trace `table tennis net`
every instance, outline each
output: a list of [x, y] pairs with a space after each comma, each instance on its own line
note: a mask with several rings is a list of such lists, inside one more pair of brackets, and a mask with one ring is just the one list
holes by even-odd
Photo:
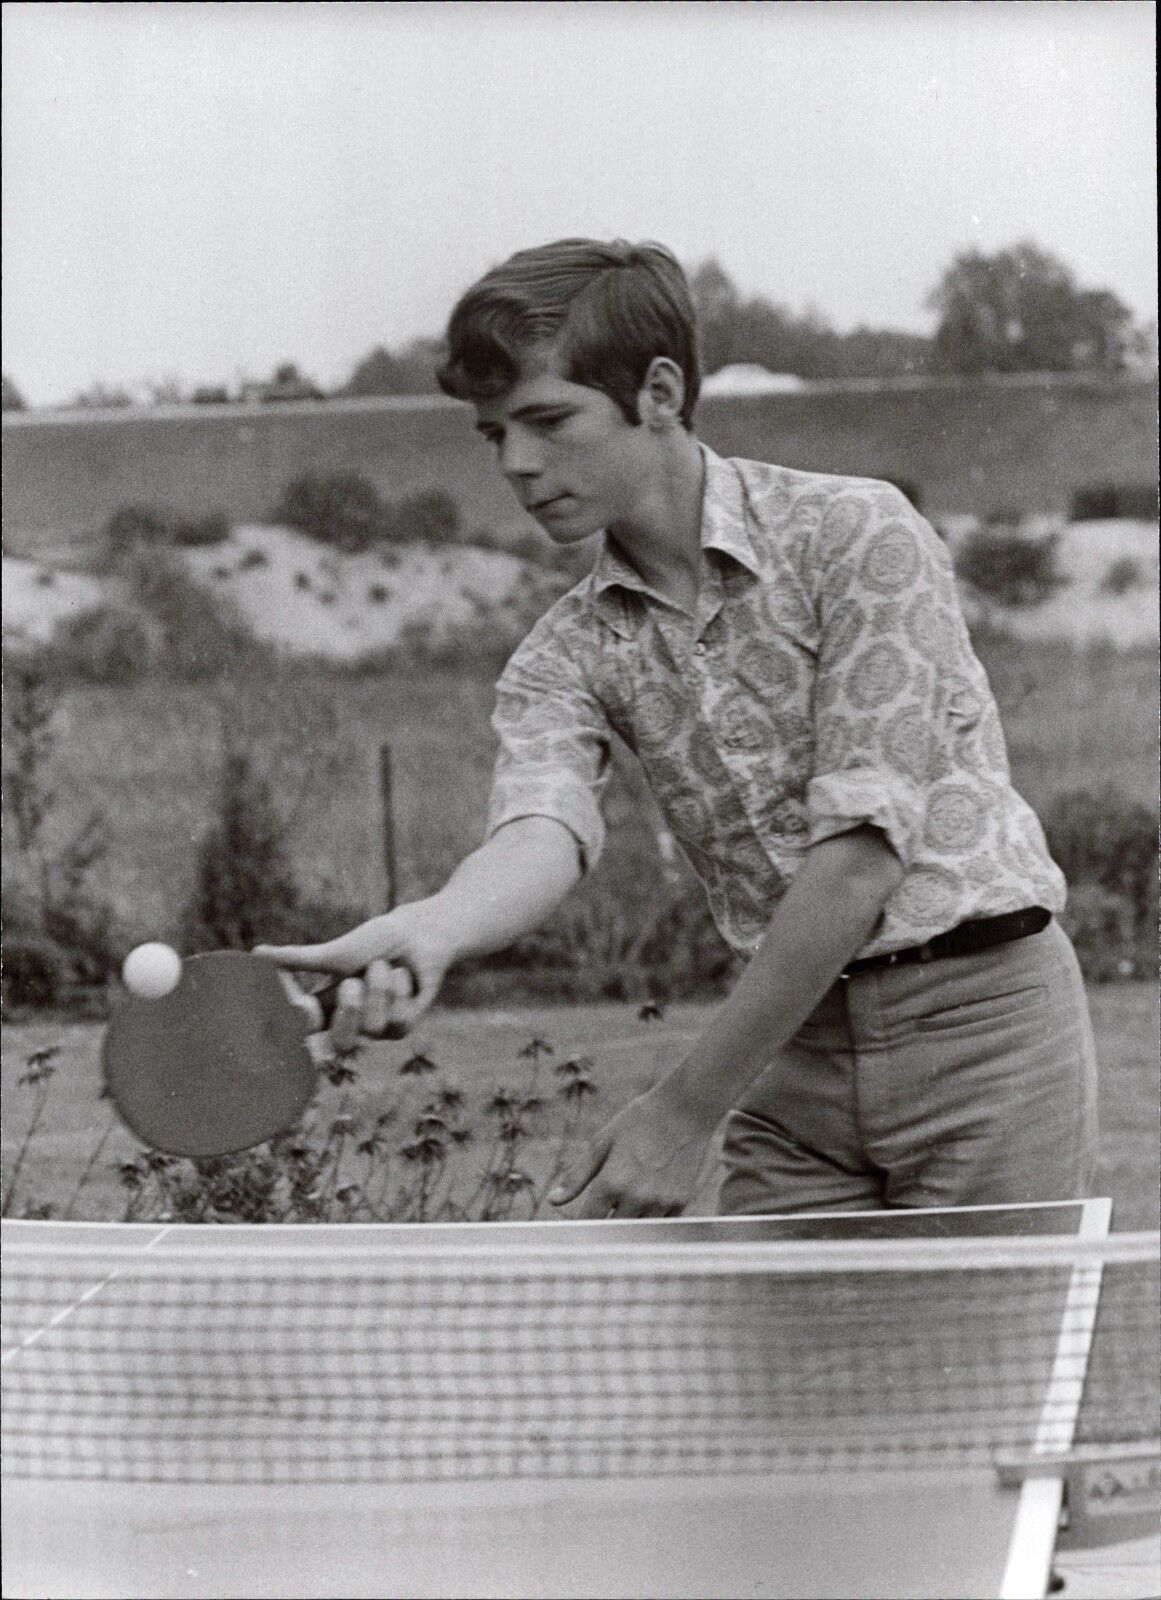
[[1055, 1455], [1080, 1442], [1138, 1440], [1160, 1430], [1157, 1235], [1119, 1235], [1089, 1244], [1057, 1239], [785, 1244], [491, 1255], [485, 1250], [390, 1254], [380, 1245], [270, 1254], [258, 1239], [227, 1251], [5, 1249], [2, 1454], [6, 1472], [24, 1476], [206, 1482], [356, 1481], [763, 1472], [781, 1467], [961, 1465], [994, 1461], [1000, 1451]]

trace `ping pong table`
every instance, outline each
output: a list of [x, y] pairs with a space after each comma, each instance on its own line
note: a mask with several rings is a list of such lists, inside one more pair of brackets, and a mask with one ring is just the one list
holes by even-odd
[[[1155, 1280], [1155, 1236], [1109, 1235], [1108, 1200], [1061, 1205], [659, 1222], [229, 1227], [4, 1222], [4, 1592], [7, 1597], [168, 1596], [1041, 1596], [1047, 1592], [1065, 1495], [1058, 1461], [1085, 1443], [1086, 1380], [1112, 1272]], [[1147, 1351], [1152, 1289], [1120, 1297], [1125, 1325], [1105, 1332], [1131, 1352], [1138, 1388], [1113, 1375], [1121, 1412], [1102, 1421], [1139, 1431], [1156, 1387]], [[1107, 1475], [1106, 1445], [1092, 1441], [1088, 1466]]]

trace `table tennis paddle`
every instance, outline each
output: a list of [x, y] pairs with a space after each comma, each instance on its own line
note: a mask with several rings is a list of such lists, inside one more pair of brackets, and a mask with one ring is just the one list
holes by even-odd
[[272, 961], [240, 951], [220, 951], [186, 958], [176, 988], [154, 1000], [123, 993], [115, 1002], [102, 1050], [105, 1086], [126, 1126], [149, 1147], [180, 1156], [224, 1155], [247, 1149], [286, 1130], [302, 1116], [316, 1088], [318, 1067], [306, 1040], [333, 1008], [339, 985], [332, 982], [316, 993], [314, 1014], [293, 1001], [286, 981]]

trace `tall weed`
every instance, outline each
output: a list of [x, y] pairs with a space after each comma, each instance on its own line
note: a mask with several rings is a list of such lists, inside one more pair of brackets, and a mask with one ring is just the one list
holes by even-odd
[[3, 799], [16, 854], [5, 878], [4, 1007], [54, 1004], [70, 984], [102, 983], [114, 966], [117, 938], [112, 907], [91, 888], [91, 874], [108, 852], [107, 830], [100, 811], [90, 812], [78, 826], [65, 830], [58, 821], [59, 797], [50, 777], [58, 732], [61, 690], [56, 679], [34, 660], [13, 663], [6, 672]]

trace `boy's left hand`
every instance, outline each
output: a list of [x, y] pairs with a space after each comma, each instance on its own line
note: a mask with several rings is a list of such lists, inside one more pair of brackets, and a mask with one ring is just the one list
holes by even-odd
[[634, 1099], [600, 1130], [572, 1160], [548, 1197], [552, 1205], [565, 1205], [579, 1196], [579, 1203], [572, 1216], [581, 1219], [677, 1216], [694, 1196], [705, 1157], [715, 1129], [680, 1104], [663, 1085]]

